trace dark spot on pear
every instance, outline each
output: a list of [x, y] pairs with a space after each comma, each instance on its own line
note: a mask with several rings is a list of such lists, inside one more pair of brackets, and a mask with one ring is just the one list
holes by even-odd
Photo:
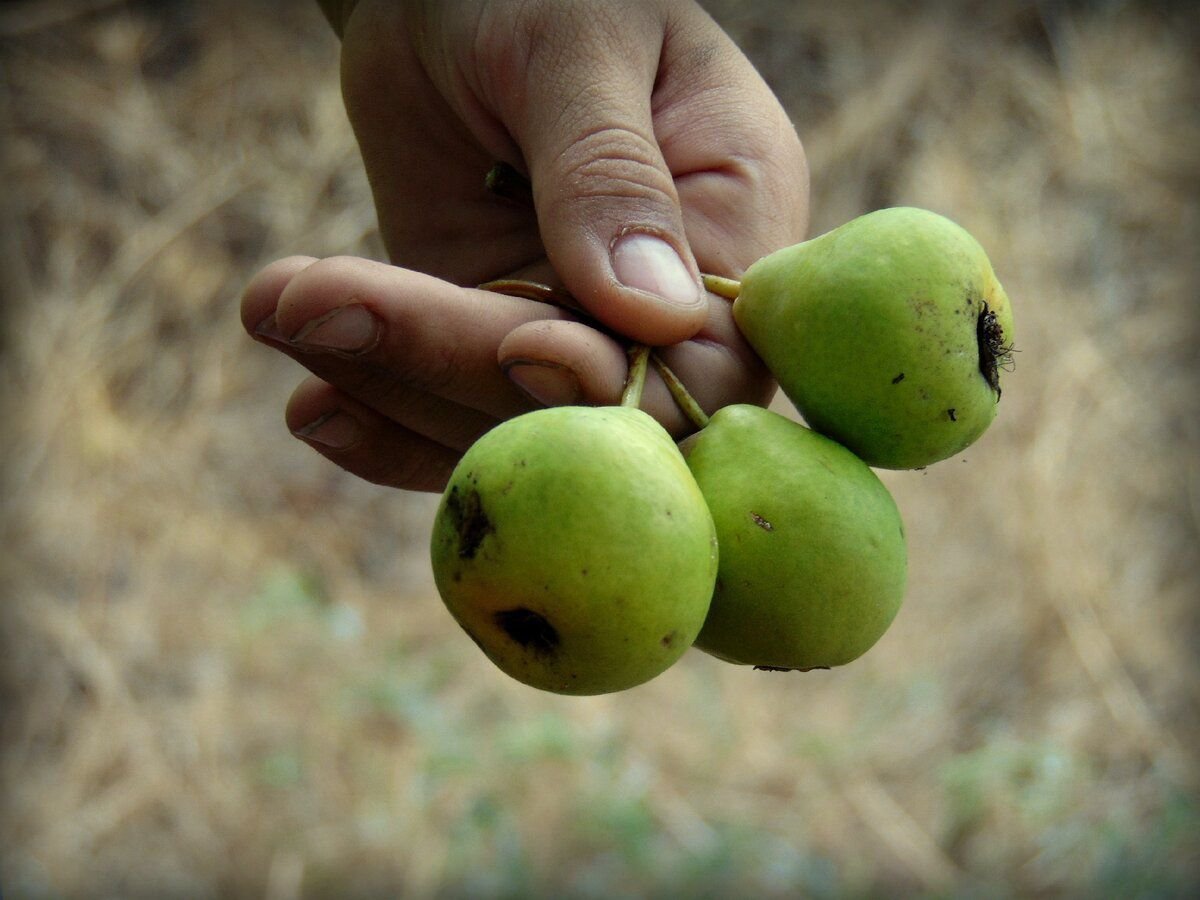
[[677, 632], [673, 630], [661, 638], [660, 642], [663, 647], [671, 647], [677, 636]]
[[901, 372], [893, 378], [891, 382], [893, 385], [898, 384], [905, 379], [905, 373]]
[[995, 393], [998, 401], [1001, 395], [999, 379], [999, 371], [1003, 370], [1007, 371], [1011, 370], [1014, 347], [1006, 342], [1002, 327], [995, 313], [983, 301], [976, 325], [980, 372]]
[[474, 559], [484, 539], [495, 530], [484, 510], [479, 493], [473, 489], [463, 492], [456, 485], [451, 487], [447, 500], [447, 510], [457, 534], [458, 556], [463, 559]]
[[955, 408], [950, 408], [946, 411], [950, 421], [955, 422], [957, 421], [957, 414]]
[[772, 523], [757, 513], [751, 511], [750, 516], [756, 525], [765, 531], [770, 532], [774, 530], [774, 527]]
[[535, 611], [522, 607], [499, 611], [494, 614], [494, 621], [510, 638], [523, 647], [541, 655], [552, 655], [556, 650], [560, 641], [558, 633], [548, 620]]

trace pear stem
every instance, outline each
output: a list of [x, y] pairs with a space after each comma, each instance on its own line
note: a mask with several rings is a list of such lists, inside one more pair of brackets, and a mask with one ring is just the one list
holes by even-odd
[[706, 290], [731, 301], [737, 299], [740, 294], [741, 284], [740, 280], [703, 273], [701, 275], [702, 282]]
[[647, 372], [647, 365], [650, 355], [650, 347], [643, 344], [635, 344], [628, 349], [629, 369], [619, 405], [628, 408], [640, 408]]
[[493, 280], [477, 285], [478, 289], [540, 302], [586, 315], [587, 313], [567, 291], [541, 283], [523, 279], [502, 278]]
[[709, 417], [690, 393], [682, 382], [658, 354], [652, 354], [650, 359], [663, 380], [679, 408], [697, 428], [703, 428], [709, 423]]

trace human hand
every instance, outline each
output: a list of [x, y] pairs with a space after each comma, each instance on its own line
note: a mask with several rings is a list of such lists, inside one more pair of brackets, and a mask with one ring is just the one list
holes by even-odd
[[[396, 268], [364, 260], [292, 258], [267, 267], [247, 289], [242, 318], [255, 336], [294, 356], [316, 375], [294, 393], [287, 415], [289, 426], [329, 458], [369, 480], [412, 489], [440, 489], [461, 452], [497, 421], [543, 404], [617, 402], [627, 365], [620, 337], [666, 348], [659, 352], [706, 410], [737, 401], [766, 402], [774, 385], [731, 321], [727, 301], [704, 295], [698, 272], [736, 276], [758, 257], [802, 238], [807, 218], [807, 174], [800, 142], [775, 98], [727, 36], [692, 1], [548, 2], [359, 0], [345, 24], [342, 58], [344, 96], [375, 198], [381, 233]], [[501, 277], [527, 278], [567, 289], [588, 314], [583, 318], [537, 302], [479, 291], [470, 286]], [[533, 207], [499, 201], [484, 190], [483, 176], [498, 159], [530, 174]], [[642, 406], [676, 434], [691, 427], [659, 379], [649, 381]], [[322, 350], [311, 342], [322, 335], [341, 345]], [[348, 307], [335, 325], [329, 314]]]

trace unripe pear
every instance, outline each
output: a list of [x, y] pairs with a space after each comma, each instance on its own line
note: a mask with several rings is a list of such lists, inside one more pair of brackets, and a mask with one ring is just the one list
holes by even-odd
[[447, 485], [433, 527], [431, 554], [436, 585], [449, 611], [495, 664], [515, 679], [541, 689], [566, 694], [596, 694], [629, 688], [661, 674], [691, 646], [707, 614], [716, 573], [717, 547], [713, 522], [701, 493], [672, 438], [649, 415], [630, 407], [560, 407], [534, 411], [504, 422], [481, 437], [462, 457]]
[[714, 518], [720, 547], [718, 578], [710, 611], [695, 646], [730, 662], [774, 669], [807, 669], [839, 666], [860, 657], [884, 634], [902, 605], [907, 569], [903, 523], [893, 498], [873, 471], [845, 447], [775, 412], [748, 405], [732, 405], [719, 410], [702, 430], [682, 443], [685, 456]]
[[1011, 358], [1013, 326], [1010, 304], [982, 247], [968, 232], [944, 217], [925, 210], [901, 207], [870, 212], [812, 240], [771, 253], [745, 271], [733, 309], [734, 320], [810, 427], [847, 446], [870, 465], [887, 468], [919, 468], [958, 453], [977, 439], [993, 420], [1001, 394], [1000, 372]]

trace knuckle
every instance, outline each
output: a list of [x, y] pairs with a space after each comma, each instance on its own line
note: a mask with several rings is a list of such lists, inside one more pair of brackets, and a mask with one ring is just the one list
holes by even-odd
[[660, 155], [656, 144], [631, 130], [617, 126], [604, 126], [589, 130], [578, 136], [558, 158], [560, 182], [566, 189], [568, 196], [579, 199], [635, 201], [650, 207], [676, 206], [677, 197], [673, 180], [660, 163]]
[[415, 392], [438, 393], [453, 382], [460, 369], [458, 355], [454, 348], [442, 347], [438, 351], [422, 354], [419, 360], [409, 359], [401, 354], [378, 360], [361, 359], [352, 369], [350, 392], [357, 396], [370, 399], [374, 404], [385, 404], [392, 408], [404, 405]]
[[392, 366], [386, 366], [373, 362], [361, 360], [344, 377], [343, 389], [351, 395], [373, 407], [377, 407], [384, 403], [392, 405], [399, 399], [403, 397], [408, 388], [406, 377]]
[[430, 453], [422, 453], [419, 449], [410, 448], [405, 452], [399, 452], [388, 455], [376, 465], [366, 477], [372, 482], [384, 486], [407, 490], [420, 490], [425, 491], [440, 490], [448, 479], [445, 464]]

